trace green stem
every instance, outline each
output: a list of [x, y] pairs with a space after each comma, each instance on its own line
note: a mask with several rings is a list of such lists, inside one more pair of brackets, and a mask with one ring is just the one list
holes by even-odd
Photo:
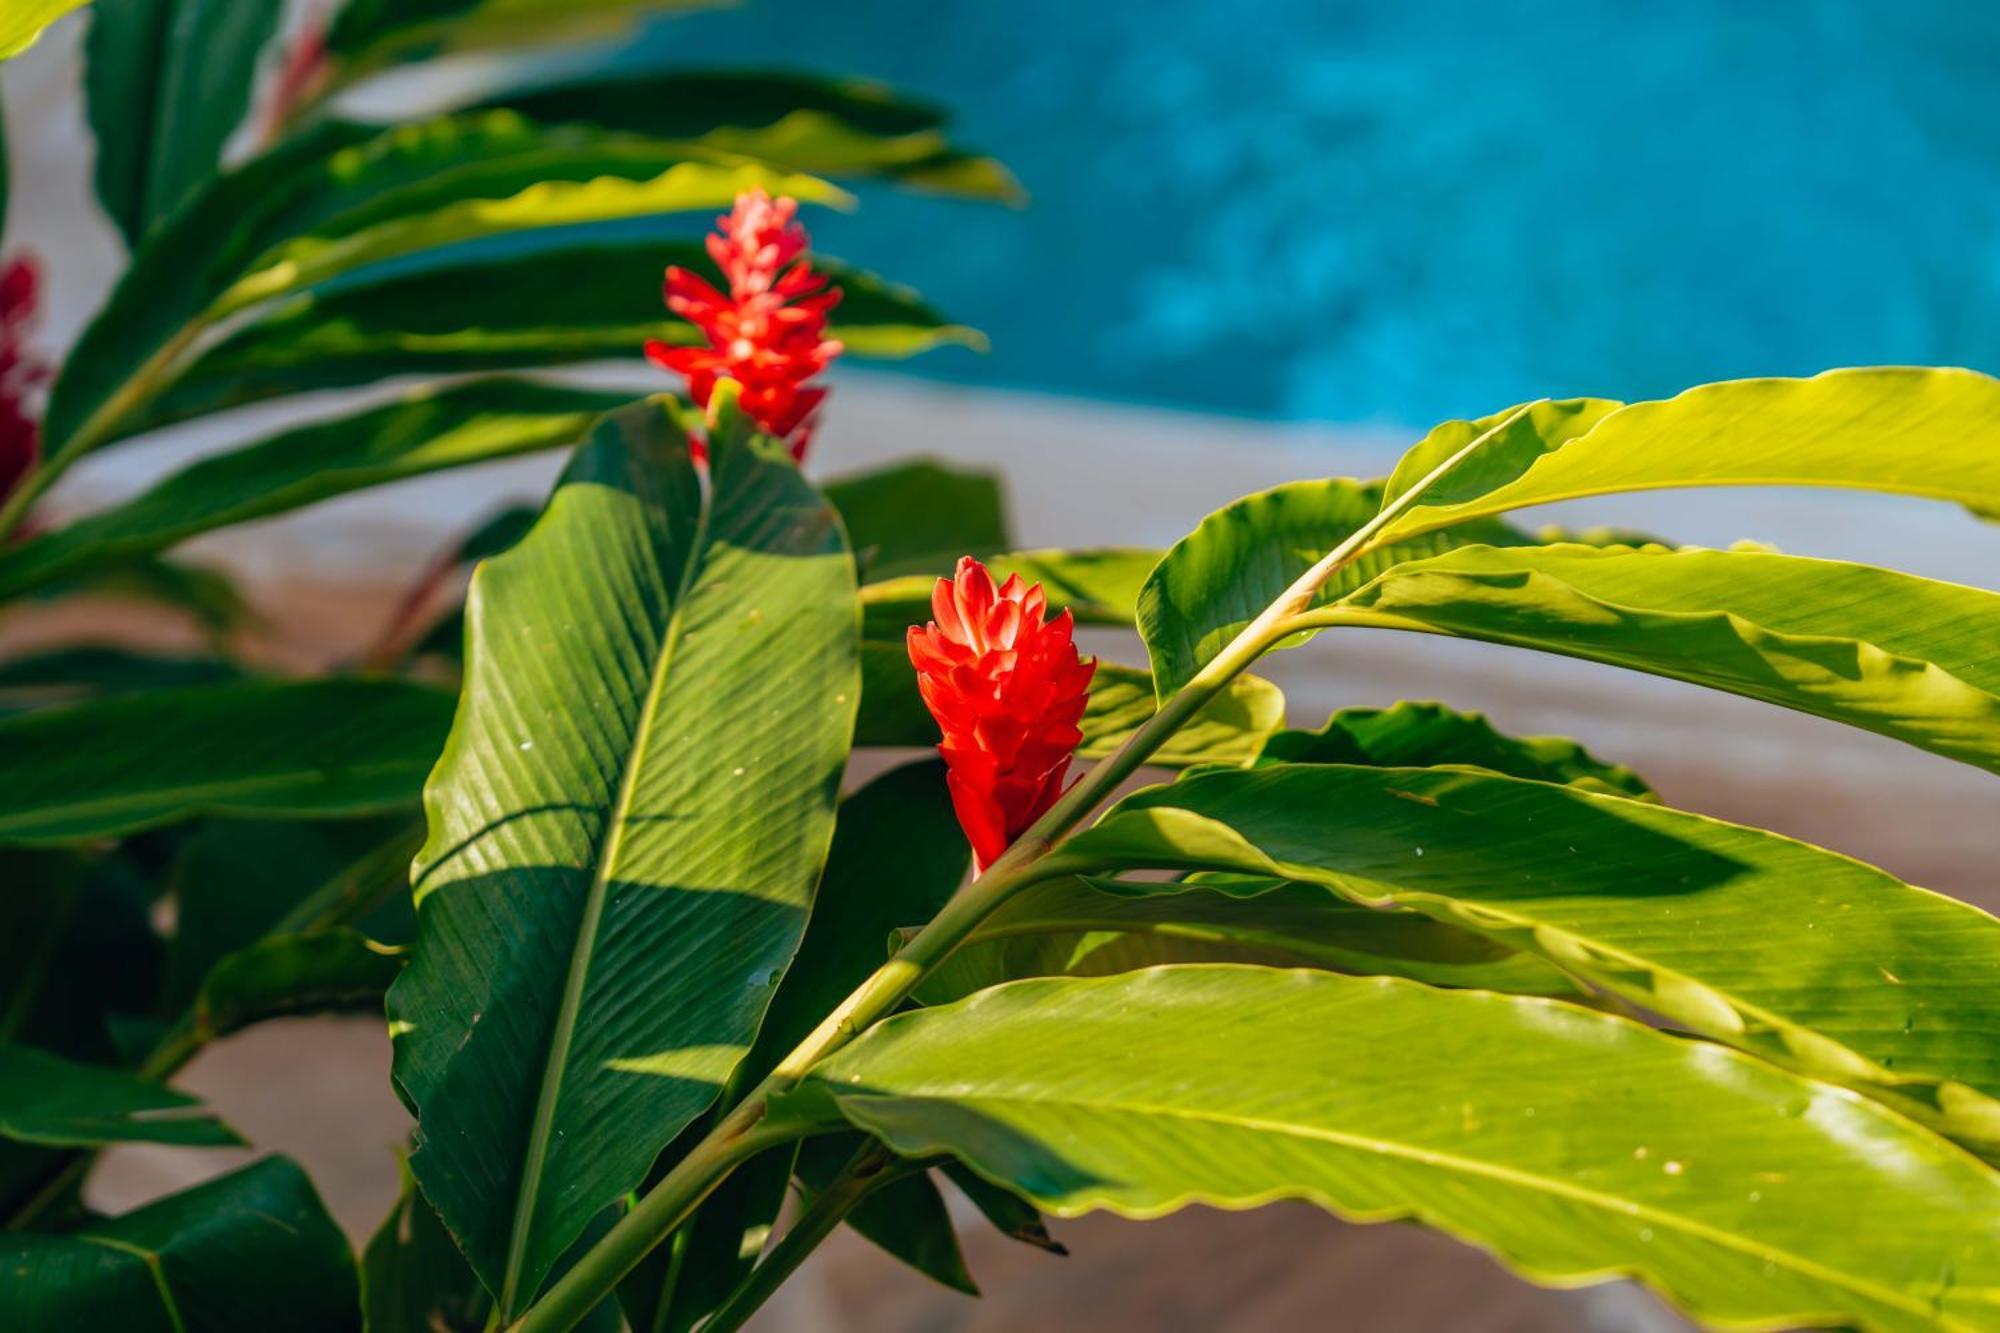
[[1457, 465], [1528, 412], [1525, 405], [1453, 453], [1305, 572], [1167, 700], [1110, 755], [1093, 766], [980, 876], [960, 890], [927, 925], [829, 1015], [613, 1228], [511, 1326], [510, 1333], [565, 1333], [584, 1318], [646, 1254], [672, 1234], [735, 1166], [762, 1147], [805, 1132], [758, 1132], [769, 1100], [795, 1086], [812, 1066], [898, 1007], [924, 977], [1015, 892], [1066, 870], [1039, 864], [1058, 840], [1106, 799], [1187, 721], [1269, 648], [1298, 630], [1319, 589], [1341, 569], [1374, 548], [1375, 539]]
[[912, 1165], [906, 1170], [893, 1169], [895, 1157], [886, 1147], [871, 1141], [856, 1152], [833, 1183], [816, 1197], [762, 1261], [701, 1327], [701, 1333], [731, 1333], [748, 1321], [832, 1231], [875, 1189], [922, 1168]]

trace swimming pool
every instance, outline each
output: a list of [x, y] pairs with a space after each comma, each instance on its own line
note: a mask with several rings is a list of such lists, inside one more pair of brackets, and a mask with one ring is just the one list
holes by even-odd
[[957, 108], [959, 136], [1008, 160], [1035, 197], [1026, 213], [872, 192], [858, 215], [816, 221], [824, 249], [893, 273], [994, 338], [990, 356], [940, 352], [909, 366], [922, 375], [1298, 420], [1419, 425], [1548, 393], [1649, 397], [1709, 379], [1872, 362], [1943, 362], [2000, 370], [2000, 9], [1971, 1], [1685, 0], [1645, 7], [1567, 0], [1494, 4], [1365, 0], [1013, 0], [1004, 6], [964, 0], [754, 0], [743, 9], [663, 23], [648, 40], [676, 60], [804, 67], [872, 75]]

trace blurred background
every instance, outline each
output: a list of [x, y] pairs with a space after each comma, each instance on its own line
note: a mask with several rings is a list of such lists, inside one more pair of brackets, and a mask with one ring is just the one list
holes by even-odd
[[[817, 248], [916, 285], [945, 312], [990, 334], [990, 354], [946, 348], [890, 370], [840, 367], [813, 464], [828, 473], [922, 452], [1007, 474], [1017, 532], [1028, 544], [1169, 544], [1208, 511], [1250, 489], [1310, 475], [1378, 475], [1428, 425], [1541, 396], [1659, 397], [1708, 380], [1871, 363], [2000, 364], [2000, 9], [1968, 0], [1615, 3], [1538, 0], [1506, 5], [1399, 0], [1154, 0], [1149, 4], [758, 0], [645, 27], [628, 41], [634, 64], [804, 68], [879, 78], [953, 109], [956, 137], [1008, 162], [1031, 196], [1021, 211], [864, 188], [857, 212], [811, 217]], [[1144, 1227], [1101, 1218], [1060, 1226], [1066, 1261], [975, 1237], [968, 1257], [991, 1294], [979, 1303], [931, 1287], [849, 1236], [827, 1249], [764, 1318], [764, 1329], [1649, 1329], [1681, 1326], [1646, 1297], [1619, 1287], [1555, 1294], [1526, 1289], [1477, 1253], [1405, 1227], [1351, 1229], [1301, 1206], [1230, 1217], [1197, 1211]], [[1495, 648], [1359, 634], [1270, 661], [1301, 726], [1340, 706], [1433, 697], [1486, 712], [1511, 731], [1567, 733], [1648, 775], [1670, 802], [1813, 839], [1997, 909], [1990, 835], [2000, 808], [1947, 761], [1833, 725], [1665, 682]], [[239, 572], [271, 618], [274, 654], [330, 662], [375, 631], [374, 610], [432, 550], [501, 500], [545, 490], [557, 461], [535, 458], [373, 493], [197, 543], [197, 553]], [[185, 1079], [255, 1140], [299, 1155], [357, 1234], [387, 1209], [404, 1119], [387, 1086], [379, 1023], [264, 1027], [204, 1058]], [[1587, 503], [1546, 521], [1623, 523], [1706, 546], [1745, 538], [1998, 587], [2000, 529], [1946, 508], [1842, 494], [1738, 492]], [[93, 210], [75, 72], [81, 13], [0, 78], [16, 166], [12, 242], [42, 256], [52, 287], [42, 338], [57, 348], [94, 310], [119, 259], [115, 235]], [[172, 431], [82, 466], [54, 497], [59, 512], [126, 496], [213, 442]], [[122, 1205], [166, 1191], [220, 1158], [123, 1149], [96, 1187]], [[286, 1049], [308, 1035], [328, 1051], [303, 1085]], [[635, 359], [601, 378], [666, 387]], [[426, 77], [480, 80], [496, 71], [475, 62]], [[420, 102], [438, 89], [404, 85], [380, 96]], [[1136, 646], [1110, 637], [1095, 647], [1129, 661]], [[50, 627], [0, 625], [14, 643]]]

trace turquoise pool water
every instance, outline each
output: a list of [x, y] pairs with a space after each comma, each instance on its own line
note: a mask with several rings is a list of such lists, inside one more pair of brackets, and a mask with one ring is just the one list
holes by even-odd
[[1446, 4], [1369, 0], [932, 0], [754, 0], [745, 9], [662, 24], [651, 40], [676, 59], [809, 67], [873, 75], [958, 108], [960, 137], [1007, 159], [1036, 197], [1026, 213], [872, 193], [858, 216], [818, 221], [823, 248], [904, 278], [994, 338], [990, 357], [948, 352], [912, 364], [914, 374], [1293, 419], [1418, 425], [1543, 394], [1657, 395], [1709, 379], [1869, 362], [1951, 362], [2000, 371], [2000, 7], [1985, 0], [1682, 0], [1645, 6], [1576, 0]]

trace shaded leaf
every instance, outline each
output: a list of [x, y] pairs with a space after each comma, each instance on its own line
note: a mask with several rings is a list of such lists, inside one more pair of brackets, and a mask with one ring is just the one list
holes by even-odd
[[997, 984], [1029, 977], [1109, 975], [1164, 963], [1233, 962], [1404, 977], [1440, 986], [1472, 987], [1572, 998], [1585, 990], [1557, 966], [1483, 935], [1408, 910], [1382, 911], [1339, 899], [1315, 884], [1199, 876], [1195, 882], [1128, 882], [1065, 877], [1033, 885], [996, 910], [923, 983], [917, 995], [927, 1004], [945, 1003]]
[[595, 1214], [639, 1183], [656, 1155], [710, 1103], [744, 1057], [798, 942], [828, 841], [856, 702], [853, 566], [834, 517], [775, 442], [710, 431], [710, 487], [701, 486], [682, 430], [659, 400], [608, 415], [579, 451], [537, 525], [521, 543], [476, 570], [468, 610], [470, 652], [459, 717], [425, 796], [431, 835], [417, 863], [418, 948], [390, 995], [396, 1082], [419, 1119], [412, 1171], [488, 1286], [516, 1314]]
[[0, 552], [0, 598], [82, 567], [156, 553], [200, 533], [296, 509], [338, 495], [424, 473], [575, 444], [601, 412], [631, 400], [631, 396], [500, 379], [413, 394], [402, 401], [291, 431], [193, 464], [130, 500]]
[[[980, 1292], [969, 1272], [942, 1195], [926, 1172], [911, 1165], [893, 1163], [883, 1171], [883, 1177], [844, 1218], [847, 1225], [884, 1252], [949, 1289], [974, 1297]], [[842, 1134], [813, 1138], [800, 1145], [796, 1170], [807, 1206], [837, 1180], [863, 1140], [861, 1135]]]
[[956, 468], [934, 460], [920, 459], [830, 480], [821, 488], [840, 514], [860, 564], [868, 577], [879, 578], [951, 568], [960, 555], [984, 556], [1010, 545], [1001, 481], [996, 473]]
[[[226, 338], [194, 361], [148, 409], [143, 424], [158, 425], [226, 408], [317, 389], [365, 384], [394, 375], [461, 373], [640, 357], [648, 339], [688, 344], [700, 337], [694, 327], [669, 315], [661, 300], [662, 275], [668, 263], [706, 270], [712, 267], [699, 243], [660, 236], [658, 223], [644, 218], [636, 235], [564, 228], [503, 236], [364, 270], [278, 302], [265, 317]], [[980, 334], [949, 322], [913, 293], [867, 273], [815, 259], [845, 292], [828, 331], [857, 356], [902, 358], [948, 343], [983, 346]]]
[[[1494, 1251], [1529, 1278], [1564, 1286], [1632, 1273], [1708, 1322], [1777, 1327], [1849, 1322], [1884, 1330], [1984, 1329], [2000, 1318], [2000, 1251], [1991, 1244], [2000, 1177], [1955, 1147], [1871, 1102], [1724, 1050], [1555, 1002], [1321, 973], [1235, 967], [1166, 967], [1103, 980], [1022, 981], [953, 1006], [888, 1019], [816, 1069], [794, 1113], [825, 1117], [834, 1108], [907, 1155], [949, 1151], [1060, 1217], [1102, 1208], [1145, 1219], [1197, 1202], [1242, 1209], [1285, 1197], [1307, 1198], [1358, 1222], [1414, 1217]], [[1868, 1226], [1828, 1225], [1862, 1207]]]
[[96, 143], [94, 174], [98, 196], [132, 248], [217, 168], [224, 146], [247, 112], [259, 54], [272, 36], [284, 6], [277, 0], [98, 0], [87, 37], [85, 73], [86, 104]]
[[202, 1040], [213, 1040], [267, 1019], [301, 1014], [351, 1010], [380, 1012], [383, 995], [403, 967], [400, 953], [344, 926], [311, 933], [272, 936], [219, 960], [203, 982], [195, 1003], [195, 1026]]
[[1587, 790], [1651, 799], [1652, 788], [1628, 767], [1598, 760], [1573, 740], [1551, 736], [1516, 737], [1499, 731], [1481, 714], [1456, 711], [1436, 702], [1402, 701], [1387, 709], [1355, 708], [1339, 710], [1317, 731], [1291, 730], [1274, 733], [1261, 750], [1259, 763], [1329, 763], [1411, 767], [1454, 764], [1476, 766], [1515, 777], [1575, 785]]
[[1002, 1235], [1057, 1256], [1067, 1256], [1070, 1251], [1051, 1236], [1039, 1211], [1011, 1191], [995, 1185], [954, 1160], [943, 1164], [942, 1171]]
[[1280, 765], [1250, 771], [1217, 771], [1135, 793], [1062, 847], [1056, 861], [1093, 872], [1144, 866], [1275, 876], [1316, 883], [1364, 903], [1405, 906], [1532, 953], [1678, 1024], [1820, 1077], [1856, 1086], [1971, 1141], [2000, 1146], [2000, 1048], [1985, 1035], [2000, 1024], [2000, 921], [1973, 907], [1906, 885], [1876, 868], [1776, 835], [1646, 803], [1467, 770], [1357, 768], [1335, 765]]
[[76, 1063], [28, 1046], [0, 1045], [0, 1135], [18, 1142], [61, 1147], [92, 1147], [115, 1142], [150, 1142], [194, 1146], [238, 1145], [243, 1141], [198, 1100], [122, 1070]]
[[405, 804], [420, 788], [449, 726], [451, 694], [404, 682], [332, 678], [307, 682], [252, 681], [103, 699], [0, 721], [0, 842], [59, 842], [111, 836], [197, 815], [318, 816], [361, 814]]
[[241, 668], [222, 658], [159, 655], [110, 644], [83, 644], [28, 654], [0, 663], [0, 702], [8, 705], [71, 702], [82, 698], [219, 683], [239, 677]]
[[492, 1303], [440, 1221], [417, 1189], [405, 1163], [399, 1162], [403, 1189], [395, 1205], [368, 1242], [359, 1267], [367, 1333], [481, 1333]]
[[13, 1326], [25, 1333], [65, 1333], [84, 1328], [117, 1329], [121, 1333], [357, 1333], [361, 1325], [355, 1270], [346, 1240], [296, 1164], [274, 1156], [116, 1218], [95, 1221], [72, 1234], [0, 1234], [0, 1291]]

